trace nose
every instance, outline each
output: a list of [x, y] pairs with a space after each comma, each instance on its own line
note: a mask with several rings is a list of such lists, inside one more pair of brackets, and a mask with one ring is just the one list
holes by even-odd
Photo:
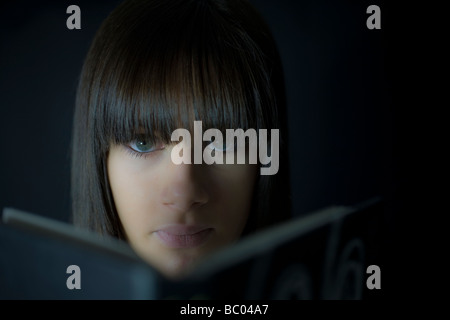
[[188, 212], [205, 204], [209, 201], [209, 195], [202, 179], [201, 165], [187, 164], [181, 164], [177, 165], [170, 162], [168, 170], [169, 174], [166, 176], [162, 193], [162, 201], [163, 205], [182, 213]]

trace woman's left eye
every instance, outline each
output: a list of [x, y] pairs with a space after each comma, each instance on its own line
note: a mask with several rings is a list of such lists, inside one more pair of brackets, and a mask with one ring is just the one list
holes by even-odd
[[130, 143], [129, 146], [131, 149], [139, 153], [148, 153], [154, 151], [158, 149], [154, 144], [146, 140], [135, 140]]
[[221, 143], [218, 141], [210, 141], [210, 143], [206, 146], [209, 148], [215, 151], [223, 152], [230, 151], [234, 151], [234, 143], [228, 144], [224, 141]]

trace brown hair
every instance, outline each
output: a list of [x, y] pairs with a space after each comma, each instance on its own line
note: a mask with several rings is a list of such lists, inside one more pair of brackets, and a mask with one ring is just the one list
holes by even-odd
[[194, 120], [203, 120], [203, 128], [217, 128], [222, 130], [229, 128], [280, 129], [280, 170], [275, 176], [260, 176], [254, 195], [253, 208], [244, 234], [283, 219], [290, 215], [289, 180], [286, 145], [286, 122], [283, 74], [276, 46], [268, 28], [254, 8], [247, 1], [231, 0], [132, 0], [123, 2], [108, 16], [97, 32], [83, 65], [76, 100], [73, 134], [72, 165], [72, 181], [73, 221], [76, 225], [124, 239], [124, 233], [114, 203], [107, 176], [106, 159], [111, 143], [124, 143], [133, 140], [138, 130], [143, 130], [150, 139], [159, 139], [169, 143], [172, 132], [178, 127], [191, 128]]

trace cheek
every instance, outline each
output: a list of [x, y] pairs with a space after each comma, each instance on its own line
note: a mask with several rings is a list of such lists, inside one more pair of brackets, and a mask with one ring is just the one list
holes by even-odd
[[135, 162], [129, 161], [126, 156], [122, 155], [120, 151], [113, 151], [108, 158], [108, 175], [111, 188], [117, 212], [127, 235], [133, 237], [145, 232], [145, 228], [151, 226], [152, 212], [155, 212], [156, 206], [156, 192], [153, 192], [158, 189], [160, 179], [159, 173], [151, 170], [145, 166], [141, 166]]
[[249, 166], [244, 166], [234, 165], [227, 168], [223, 176], [215, 177], [215, 183], [217, 186], [217, 194], [221, 201], [238, 206], [246, 203], [251, 200], [251, 195], [253, 191], [255, 180], [254, 170]]
[[231, 241], [239, 237], [244, 227], [250, 213], [254, 189], [257, 176], [257, 166], [243, 165], [228, 166], [222, 175], [218, 175], [214, 177], [214, 184], [216, 187], [214, 195], [217, 211], [216, 218], [220, 219], [221, 233]]

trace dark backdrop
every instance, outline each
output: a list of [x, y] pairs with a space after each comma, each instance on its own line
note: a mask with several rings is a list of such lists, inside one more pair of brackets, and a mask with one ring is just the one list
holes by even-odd
[[[317, 0], [295, 1], [259, 1], [252, 1], [266, 19], [277, 41], [284, 65], [288, 104], [291, 174], [294, 214], [298, 215], [332, 204], [352, 204], [376, 195], [395, 197], [399, 187], [396, 142], [396, 112], [392, 97], [390, 9], [382, 2]], [[16, 1], [0, 6], [0, 136], [1, 140], [0, 173], [0, 208], [10, 206], [66, 221], [70, 213], [70, 152], [72, 117], [77, 82], [83, 60], [94, 34], [101, 22], [120, 1]], [[366, 9], [372, 3], [381, 7], [382, 30], [369, 30], [366, 26]], [[66, 25], [66, 7], [76, 3], [81, 9], [81, 30], [67, 30]]]

